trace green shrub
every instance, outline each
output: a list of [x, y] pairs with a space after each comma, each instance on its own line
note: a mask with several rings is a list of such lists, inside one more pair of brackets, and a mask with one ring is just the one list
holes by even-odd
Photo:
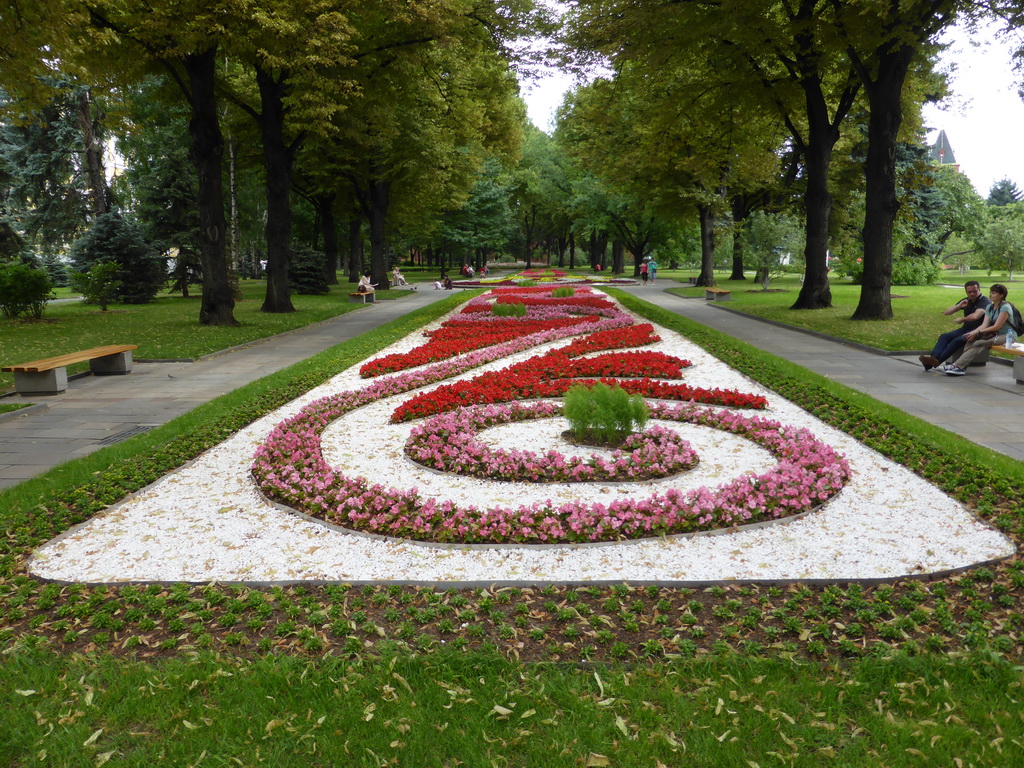
[[35, 269], [26, 264], [16, 263], [12, 264], [0, 264], [0, 311], [5, 317], [13, 318], [25, 313], [34, 319], [40, 319], [47, 302], [54, 297], [52, 280], [44, 270]]
[[73, 289], [83, 294], [87, 304], [99, 304], [101, 311], [107, 311], [107, 307], [117, 296], [121, 283], [117, 276], [120, 270], [120, 265], [112, 261], [94, 264], [87, 272], [76, 272], [71, 274], [71, 283]]
[[119, 268], [116, 277], [119, 283], [116, 299], [124, 303], [137, 304], [150, 302], [163, 286], [167, 277], [164, 263], [155, 250], [144, 238], [139, 227], [126, 220], [116, 211], [98, 217], [90, 230], [72, 245], [71, 256], [77, 272], [89, 271], [96, 263], [107, 262], [117, 263]]
[[556, 288], [552, 292], [552, 297], [559, 298], [567, 298], [575, 295], [575, 288], [569, 286]]
[[573, 386], [566, 394], [564, 402], [564, 414], [570, 425], [570, 430], [576, 439], [611, 443], [621, 440], [631, 433], [643, 430], [649, 417], [649, 410], [642, 396], [629, 394], [620, 387], [599, 384], [591, 388], [580, 385]]
[[516, 280], [515, 282], [518, 286], [523, 287], [533, 287], [539, 284], [534, 280], [526, 279]]
[[941, 270], [939, 266], [926, 257], [916, 257], [898, 256], [893, 258], [891, 281], [893, 285], [927, 285], [935, 282]]
[[527, 312], [527, 308], [525, 304], [518, 302], [512, 302], [508, 303], [494, 303], [491, 310], [495, 316], [504, 317], [521, 317], [525, 316]]
[[325, 295], [331, 291], [327, 283], [324, 267], [325, 257], [323, 252], [307, 248], [298, 248], [293, 250], [289, 267], [288, 280], [291, 289], [294, 293], [306, 295]]

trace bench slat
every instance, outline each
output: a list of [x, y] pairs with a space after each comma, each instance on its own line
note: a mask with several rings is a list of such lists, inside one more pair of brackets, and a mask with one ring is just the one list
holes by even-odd
[[990, 349], [995, 352], [1003, 352], [1008, 354], [1017, 356], [1024, 357], [1024, 349], [1010, 348], [1000, 345], [993, 345]]
[[0, 368], [3, 372], [17, 372], [36, 373], [46, 371], [80, 362], [84, 362], [96, 358], [125, 352], [137, 349], [137, 345], [109, 345], [101, 347], [25, 363]]

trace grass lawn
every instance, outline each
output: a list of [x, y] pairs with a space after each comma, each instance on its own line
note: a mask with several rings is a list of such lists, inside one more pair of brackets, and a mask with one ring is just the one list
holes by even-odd
[[[139, 348], [133, 352], [135, 359], [190, 359], [322, 321], [361, 308], [361, 304], [349, 302], [350, 284], [331, 286], [331, 293], [323, 296], [292, 295], [295, 313], [270, 314], [259, 311], [265, 297], [265, 283], [261, 281], [241, 281], [243, 298], [235, 303], [234, 314], [240, 325], [233, 327], [213, 327], [198, 325], [199, 295], [185, 299], [178, 295], [163, 295], [146, 305], [111, 305], [108, 312], [100, 312], [97, 306], [76, 302], [49, 304], [40, 322], [0, 318], [0, 363], [7, 364], [24, 362], [109, 344], [137, 344]], [[404, 289], [378, 292], [380, 300], [398, 299], [409, 294]], [[13, 374], [0, 372], [0, 391], [13, 387]], [[88, 362], [69, 367], [69, 373], [88, 369]]]
[[[798, 276], [788, 276], [772, 281], [770, 293], [763, 293], [760, 284], [751, 280], [735, 281], [726, 279], [728, 272], [716, 276], [718, 286], [732, 291], [731, 308], [781, 323], [808, 329], [890, 351], [930, 350], [938, 335], [955, 327], [951, 318], [941, 313], [964, 296], [962, 285], [966, 280], [955, 273], [944, 276], [959, 287], [951, 288], [940, 285], [922, 286], [896, 286], [892, 287], [894, 319], [875, 322], [853, 321], [851, 317], [859, 302], [861, 286], [835, 280], [831, 285], [833, 307], [827, 309], [812, 311], [790, 310], [799, 295], [800, 285]], [[684, 296], [703, 296], [703, 288], [671, 287], [672, 292]], [[666, 277], [684, 282], [691, 271], [665, 273], [659, 270], [659, 284]], [[996, 278], [976, 277], [985, 290]], [[1015, 283], [1008, 285], [1012, 302]]]
[[942, 657], [871, 659], [831, 665], [798, 663], [782, 658], [721, 658], [675, 661], [647, 661], [627, 666], [524, 665], [495, 653], [463, 653], [440, 648], [426, 655], [367, 657], [357, 654], [316, 659], [277, 655], [246, 660], [206, 653], [154, 663], [24, 652], [0, 665], [0, 705], [0, 761], [5, 765], [113, 766], [192, 765], [487, 767], [667, 766], [1015, 766], [1021, 753], [1020, 671], [1005, 661], [977, 656], [952, 662]]
[[[698, 589], [611, 585], [449, 590], [397, 585], [44, 585], [27, 576], [23, 563], [34, 547], [174, 469], [257, 418], [475, 295], [461, 293], [216, 400], [158, 428], [65, 465], [0, 494], [0, 765], [101, 765], [438, 766], [908, 766], [1013, 766], [1023, 752], [1024, 561], [1021, 557], [933, 580], [834, 584], [727, 584]], [[680, 332], [814, 414], [924, 476], [1020, 543], [1024, 538], [1024, 466], [788, 363], [616, 291], [629, 308]]]

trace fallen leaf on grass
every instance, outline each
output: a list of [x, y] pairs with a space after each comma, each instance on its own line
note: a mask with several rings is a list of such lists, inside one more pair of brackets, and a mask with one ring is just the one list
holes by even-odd
[[611, 766], [611, 762], [609, 758], [601, 754], [595, 753], [589, 753], [586, 765], [587, 768], [598, 768]]
[[84, 743], [83, 741], [83, 746], [90, 746], [95, 743], [103, 732], [103, 729], [101, 728], [92, 733], [92, 734]]

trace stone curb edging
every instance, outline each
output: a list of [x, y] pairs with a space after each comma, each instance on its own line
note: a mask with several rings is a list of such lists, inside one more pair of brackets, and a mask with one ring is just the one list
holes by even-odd
[[26, 415], [38, 411], [47, 409], [49, 406], [45, 403], [33, 403], [13, 411], [2, 413], [0, 413], [0, 422]]
[[716, 587], [779, 587], [795, 585], [826, 586], [845, 586], [855, 584], [866, 586], [891, 584], [906, 580], [924, 582], [938, 581], [960, 573], [964, 573], [978, 568], [995, 566], [1013, 557], [1009, 555], [947, 570], [887, 577], [864, 578], [804, 579], [797, 578], [745, 580], [741, 578], [712, 580], [628, 580], [552, 581], [525, 580], [487, 581], [368, 580], [292, 580], [270, 581], [151, 581], [135, 580], [113, 581], [69, 581], [32, 576], [41, 583], [94, 586], [155, 585], [169, 587], [179, 583], [193, 586], [212, 585], [264, 588], [297, 586], [314, 587], [339, 585], [360, 586], [402, 586], [427, 587], [440, 590], [491, 589], [515, 588], [576, 587], [623, 585], [639, 588], [646, 586], [674, 589], [706, 589]]

